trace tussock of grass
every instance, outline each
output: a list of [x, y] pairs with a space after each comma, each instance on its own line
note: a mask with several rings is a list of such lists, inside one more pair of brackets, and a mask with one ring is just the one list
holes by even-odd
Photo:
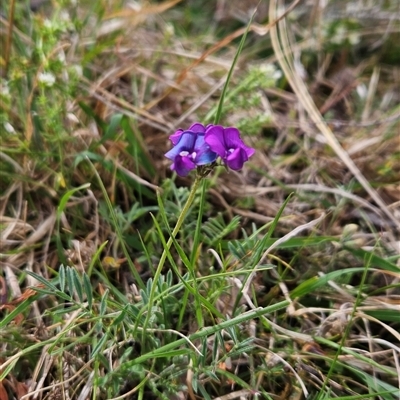
[[[87, 399], [323, 399], [399, 398], [400, 355], [399, 170], [398, 42], [398, 3], [338, 2], [310, 5], [295, 1], [284, 8], [282, 1], [261, 2], [251, 24], [254, 2], [135, 2], [32, 2], [31, 12], [24, 1], [0, 5], [1, 78], [0, 83], [0, 399], [54, 398]], [[164, 154], [170, 147], [167, 135], [195, 121], [239, 126], [245, 141], [257, 151], [240, 173], [219, 167], [193, 192], [193, 177], [181, 178], [172, 174]], [[248, 29], [248, 36], [240, 53], [239, 42]]]

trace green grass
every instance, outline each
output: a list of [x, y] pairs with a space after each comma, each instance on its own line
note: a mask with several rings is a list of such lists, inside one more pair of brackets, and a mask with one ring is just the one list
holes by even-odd
[[[228, 2], [143, 2], [140, 9], [132, 9], [119, 2], [86, 2], [52, 1], [31, 12], [25, 3], [1, 4], [0, 37], [1, 58], [0, 101], [0, 400], [8, 400], [35, 393], [39, 398], [102, 399], [332, 399], [399, 399], [400, 348], [399, 147], [396, 60], [398, 27], [389, 20], [399, 10], [395, 1], [384, 2], [366, 15], [352, 10], [359, 2], [330, 2], [325, 9], [311, 8], [301, 2], [275, 26], [264, 29], [277, 3], [261, 1], [256, 14], [249, 1], [235, 8]], [[257, 152], [238, 174], [218, 166], [205, 179], [173, 175], [163, 154], [171, 147], [167, 135], [196, 121], [239, 127], [245, 142]], [[359, 171], [357, 175], [343, 156], [345, 150]], [[327, 128], [314, 123], [320, 110]], [[330, 130], [341, 147], [331, 147]], [[278, 53], [286, 49], [285, 60]]]

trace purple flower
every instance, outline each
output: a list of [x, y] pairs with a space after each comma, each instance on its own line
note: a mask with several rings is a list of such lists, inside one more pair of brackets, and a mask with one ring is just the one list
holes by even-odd
[[168, 137], [172, 141], [173, 145], [176, 145], [184, 132], [188, 132], [188, 131], [196, 133], [201, 133], [205, 134], [206, 128], [203, 124], [197, 122], [193, 124], [185, 131], [182, 129], [178, 129], [175, 133]]
[[211, 151], [217, 153], [228, 167], [234, 170], [240, 170], [245, 162], [255, 153], [255, 149], [246, 146], [241, 139], [239, 129], [232, 127], [225, 128], [219, 125], [211, 125], [206, 128], [205, 137], [205, 141], [210, 147]]
[[165, 154], [165, 156], [173, 161], [171, 169], [176, 171], [179, 176], [186, 176], [192, 170], [199, 166], [212, 163], [217, 158], [217, 154], [215, 152], [211, 151], [209, 146], [205, 141], [205, 128], [200, 122], [192, 125], [187, 131], [179, 130], [169, 137], [174, 145], [172, 149]]
[[196, 122], [190, 126], [188, 130], [179, 129], [169, 137], [174, 147], [164, 155], [173, 161], [171, 169], [176, 171], [179, 176], [186, 176], [189, 172], [197, 167], [213, 163], [216, 159], [219, 156], [228, 167], [234, 170], [238, 170], [242, 168], [244, 163], [254, 154], [255, 150], [245, 145], [241, 139], [239, 129], [232, 127], [225, 128], [219, 125], [208, 125], [206, 128], [203, 124]]
[[169, 136], [169, 138], [174, 146], [175, 145], [176, 145], [179, 140], [181, 136], [184, 131], [183, 129], [178, 129], [175, 133]]

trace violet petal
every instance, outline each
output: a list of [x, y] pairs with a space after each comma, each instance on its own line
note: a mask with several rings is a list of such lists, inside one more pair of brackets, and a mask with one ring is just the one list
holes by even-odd
[[227, 150], [231, 149], [235, 149], [237, 147], [242, 147], [244, 144], [240, 137], [240, 133], [238, 129], [233, 127], [228, 127], [224, 129], [224, 136], [226, 148]]
[[196, 122], [190, 126], [188, 130], [197, 133], [204, 133], [206, 129], [204, 125], [200, 123]]
[[190, 171], [196, 168], [196, 164], [188, 157], [184, 156], [183, 157], [178, 155], [175, 159], [174, 163], [171, 167], [171, 169], [175, 170], [178, 175], [183, 176], [187, 176]]
[[225, 160], [224, 160], [228, 167], [232, 169], [233, 170], [240, 170], [243, 166], [244, 162], [245, 162], [249, 159], [244, 148], [238, 147], [232, 153], [227, 156]]
[[173, 160], [183, 151], [186, 151], [190, 153], [192, 153], [194, 148], [195, 142], [197, 138], [197, 134], [195, 134], [191, 132], [186, 131], [181, 134], [181, 135], [178, 143], [170, 150], [164, 156], [170, 159]]
[[211, 150], [216, 153], [221, 157], [225, 157], [226, 148], [224, 138], [224, 128], [219, 125], [215, 125], [208, 128], [207, 129], [205, 135], [205, 142], [209, 145]]

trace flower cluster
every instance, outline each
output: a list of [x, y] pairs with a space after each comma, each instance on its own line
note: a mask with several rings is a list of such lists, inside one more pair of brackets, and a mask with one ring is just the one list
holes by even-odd
[[245, 145], [241, 139], [239, 129], [232, 127], [225, 127], [218, 125], [211, 125], [205, 126], [200, 123], [195, 123], [186, 130], [179, 129], [169, 137], [174, 147], [164, 155], [172, 161], [171, 169], [175, 171], [181, 176], [186, 176], [189, 172], [197, 167], [213, 163], [219, 157], [226, 166], [234, 170], [240, 170], [245, 162], [254, 154], [255, 150]]

